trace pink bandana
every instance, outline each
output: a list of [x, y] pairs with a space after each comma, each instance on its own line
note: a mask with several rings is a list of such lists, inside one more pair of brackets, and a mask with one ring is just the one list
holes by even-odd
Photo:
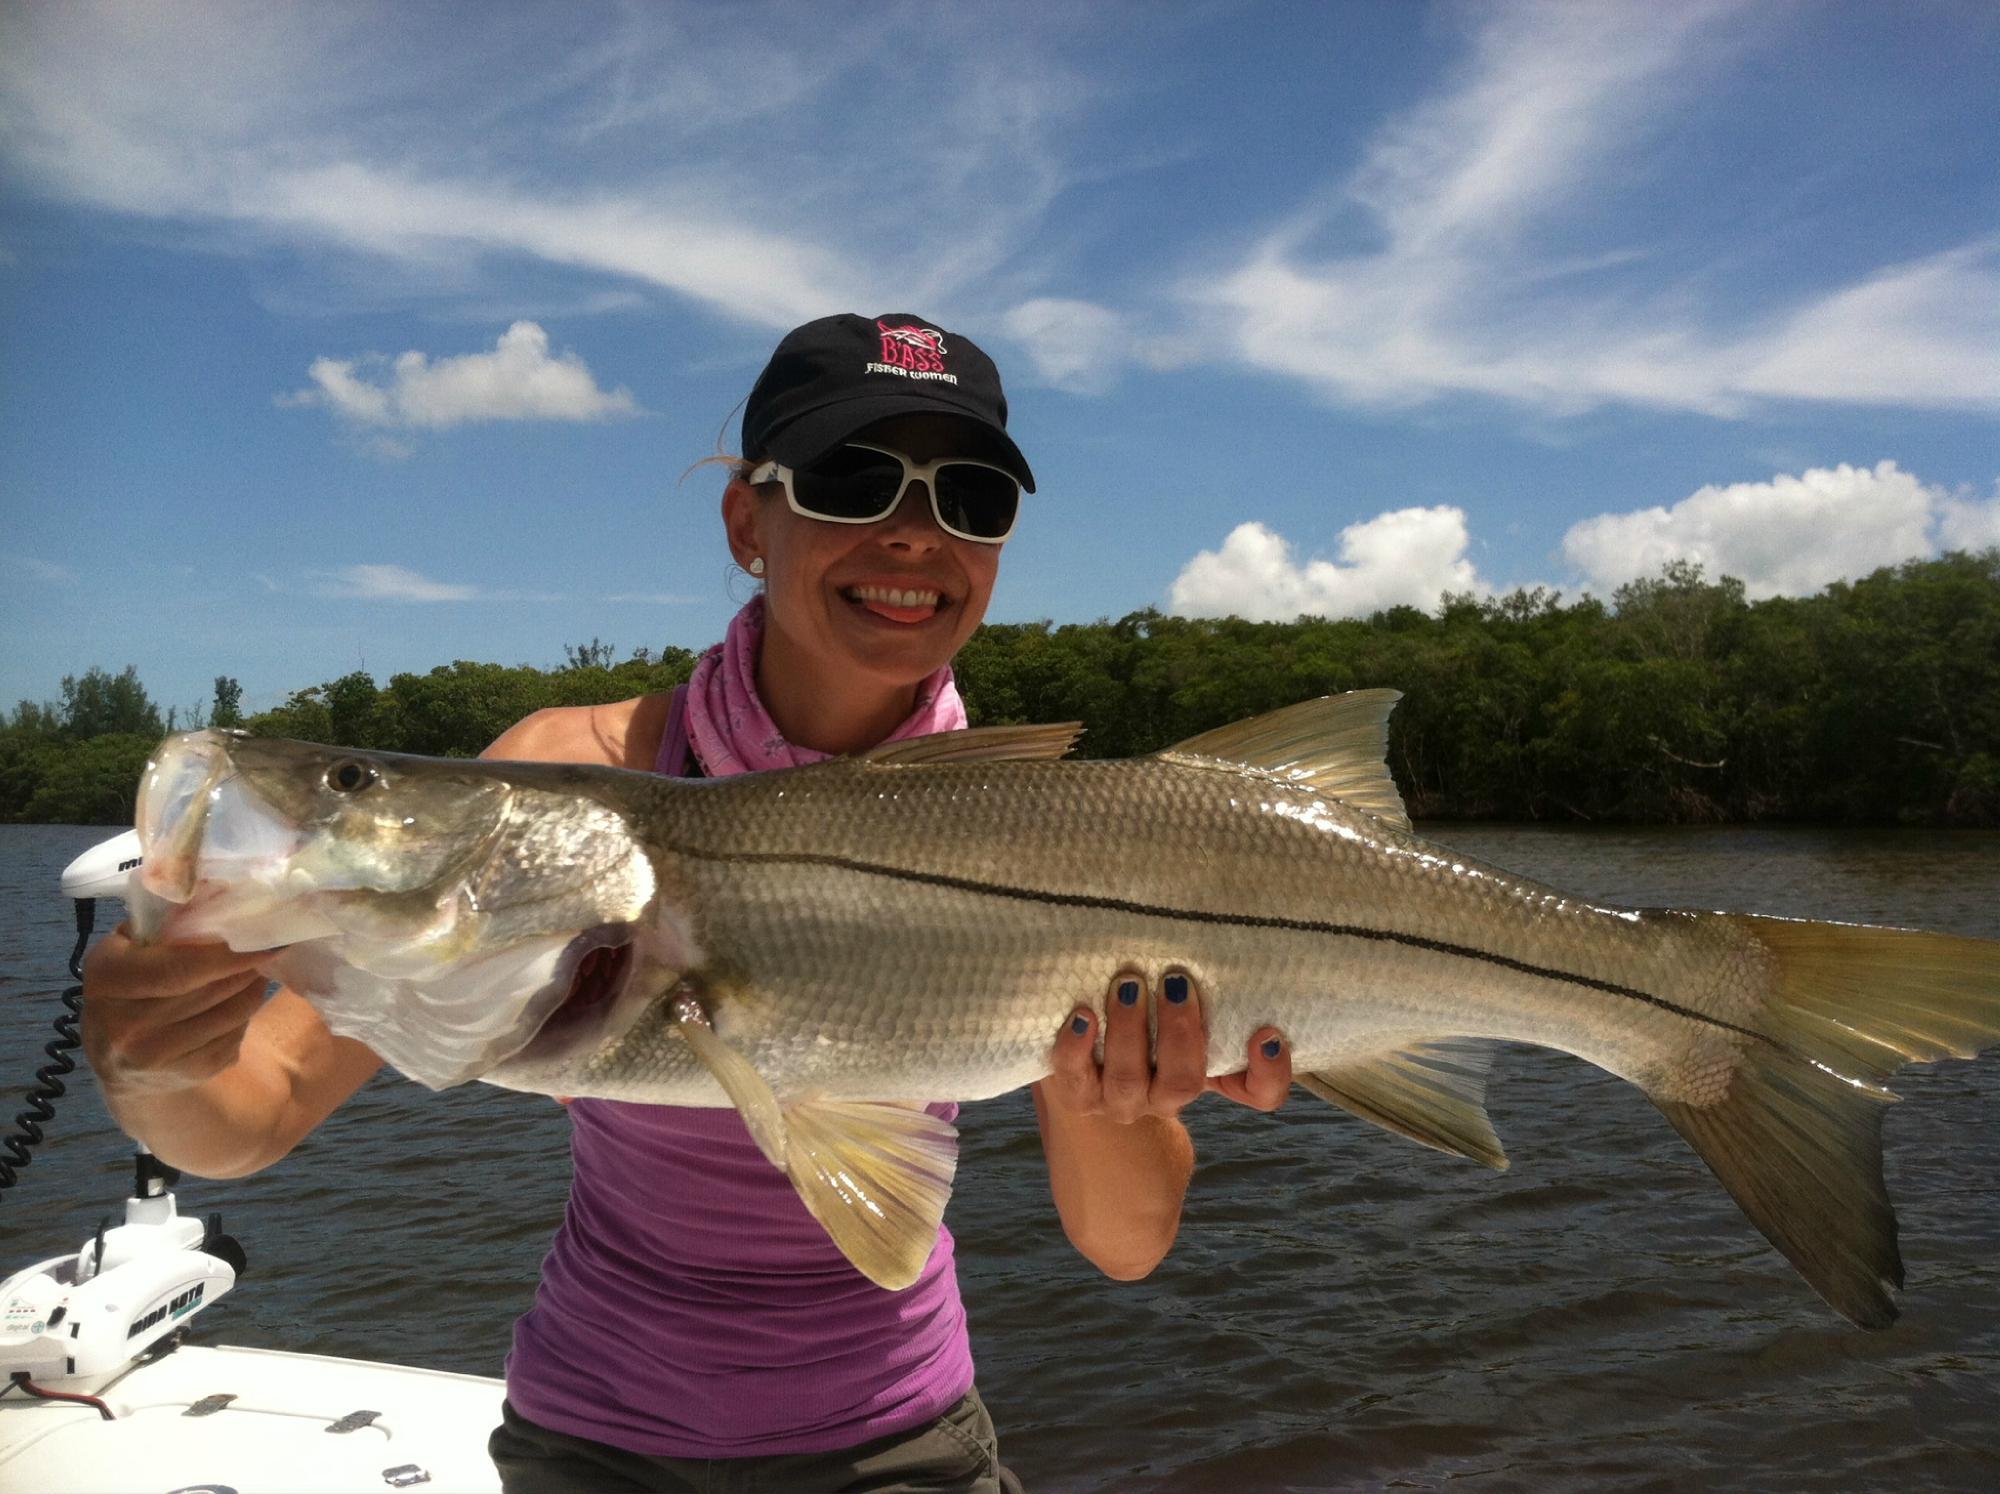
[[[731, 621], [724, 642], [709, 649], [700, 659], [689, 682], [686, 698], [686, 724], [695, 752], [707, 774], [712, 777], [801, 766], [824, 760], [830, 755], [791, 744], [781, 734], [756, 692], [755, 672], [763, 635], [765, 599], [761, 594], [752, 598]], [[892, 741], [966, 727], [968, 719], [949, 666], [944, 666], [920, 683], [913, 712], [886, 740]]]

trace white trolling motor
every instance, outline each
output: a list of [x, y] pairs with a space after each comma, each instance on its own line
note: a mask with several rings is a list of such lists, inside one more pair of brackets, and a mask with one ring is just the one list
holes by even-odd
[[[32, 1395], [42, 1382], [99, 1376], [145, 1353], [232, 1288], [245, 1263], [240, 1245], [221, 1231], [219, 1213], [203, 1221], [180, 1215], [171, 1188], [180, 1176], [141, 1147], [135, 1159], [135, 1185], [120, 1225], [100, 1228], [77, 1252], [39, 1262], [0, 1282], [0, 1380], [24, 1385]], [[62, 873], [61, 891], [78, 901], [78, 939], [70, 970], [79, 979], [97, 896], [128, 897], [143, 853], [136, 832], [128, 831], [84, 852]], [[48, 1047], [52, 1063], [37, 1076], [39, 1088], [20, 1124], [27, 1144], [40, 1140], [38, 1121], [49, 1119], [49, 1101], [63, 1093], [59, 1076], [73, 1067], [65, 1051], [75, 1046], [74, 1018], [58, 1020], [59, 1040]], [[26, 1165], [25, 1145], [15, 1144], [14, 1166]]]
[[220, 1230], [219, 1214], [203, 1221], [180, 1215], [168, 1186], [178, 1175], [141, 1150], [134, 1195], [126, 1200], [124, 1224], [99, 1231], [74, 1254], [43, 1260], [0, 1283], [0, 1376], [41, 1383], [100, 1375], [139, 1356], [232, 1288], [245, 1261], [239, 1245]]

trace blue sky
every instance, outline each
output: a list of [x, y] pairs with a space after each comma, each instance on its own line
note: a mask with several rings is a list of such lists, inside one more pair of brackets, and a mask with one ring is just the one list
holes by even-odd
[[238, 676], [253, 708], [361, 666], [379, 678], [460, 658], [557, 664], [567, 643], [705, 646], [750, 588], [723, 549], [715, 469], [681, 472], [735, 437], [732, 413], [784, 329], [828, 311], [912, 311], [974, 338], [998, 358], [1040, 487], [1008, 552], [991, 618], [1087, 620], [1150, 605], [1191, 613], [1346, 613], [1534, 583], [1601, 593], [1678, 555], [1744, 578], [1754, 595], [1799, 592], [1914, 556], [2000, 543], [2000, 13], [1980, 0], [1853, 4], [1118, 4], [36, 5], [0, 0], [0, 702], [54, 697], [63, 674], [132, 663], [163, 705], [203, 702], [217, 673]]

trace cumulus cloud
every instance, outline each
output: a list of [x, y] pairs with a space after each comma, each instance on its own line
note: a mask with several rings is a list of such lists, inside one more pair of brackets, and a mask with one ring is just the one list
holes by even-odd
[[1178, 614], [1202, 616], [1233, 615], [1260, 621], [1285, 621], [1302, 615], [1363, 616], [1403, 603], [1430, 611], [1445, 592], [1491, 592], [1465, 554], [1470, 542], [1465, 512], [1455, 506], [1388, 511], [1341, 531], [1337, 560], [1295, 560], [1290, 542], [1261, 523], [1245, 522], [1230, 533], [1218, 551], [1203, 551], [1187, 563], [1171, 587], [1170, 606]]
[[1571, 526], [1561, 543], [1564, 556], [1596, 589], [1608, 591], [1633, 578], [1655, 574], [1667, 560], [1697, 561], [1711, 574], [1741, 578], [1750, 598], [1809, 594], [1832, 582], [1948, 548], [1976, 548], [2000, 541], [2000, 494], [1982, 503], [1927, 484], [1888, 459], [1870, 467], [1812, 468], [1796, 476], [1781, 474], [1767, 481], [1706, 486], [1672, 506], [1598, 515]]
[[434, 362], [420, 351], [407, 351], [391, 359], [376, 354], [360, 360], [315, 359], [308, 371], [314, 387], [279, 397], [288, 406], [319, 405], [358, 425], [406, 429], [442, 429], [467, 423], [506, 420], [593, 421], [640, 412], [628, 390], [603, 391], [577, 353], [567, 352], [551, 357], [549, 335], [536, 323], [519, 320], [500, 336], [493, 351], [442, 357]]
[[2000, 481], [1996, 481], [1994, 495], [1982, 501], [1960, 496], [1944, 496], [1938, 503], [1938, 535], [1943, 548], [1958, 550], [1981, 550], [2000, 545]]
[[475, 600], [481, 596], [477, 588], [434, 580], [403, 566], [394, 564], [359, 564], [320, 574], [319, 594], [327, 597], [408, 602], [439, 602]]

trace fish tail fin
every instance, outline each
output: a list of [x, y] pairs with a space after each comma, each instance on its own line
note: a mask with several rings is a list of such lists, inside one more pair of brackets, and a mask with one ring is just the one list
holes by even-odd
[[1907, 1063], [1971, 1056], [2000, 1037], [2000, 943], [1898, 929], [1719, 914], [1740, 928], [1769, 959], [1769, 1005], [1757, 1026], [1769, 1040], [1745, 1047], [1718, 1100], [1652, 1098], [1764, 1234], [1833, 1308], [1863, 1328], [1884, 1328], [1898, 1315], [1887, 1288], [1904, 1284], [1896, 1222], [1882, 1173], [1880, 1133], [1883, 1111], [1895, 1096], [1879, 1082]]

